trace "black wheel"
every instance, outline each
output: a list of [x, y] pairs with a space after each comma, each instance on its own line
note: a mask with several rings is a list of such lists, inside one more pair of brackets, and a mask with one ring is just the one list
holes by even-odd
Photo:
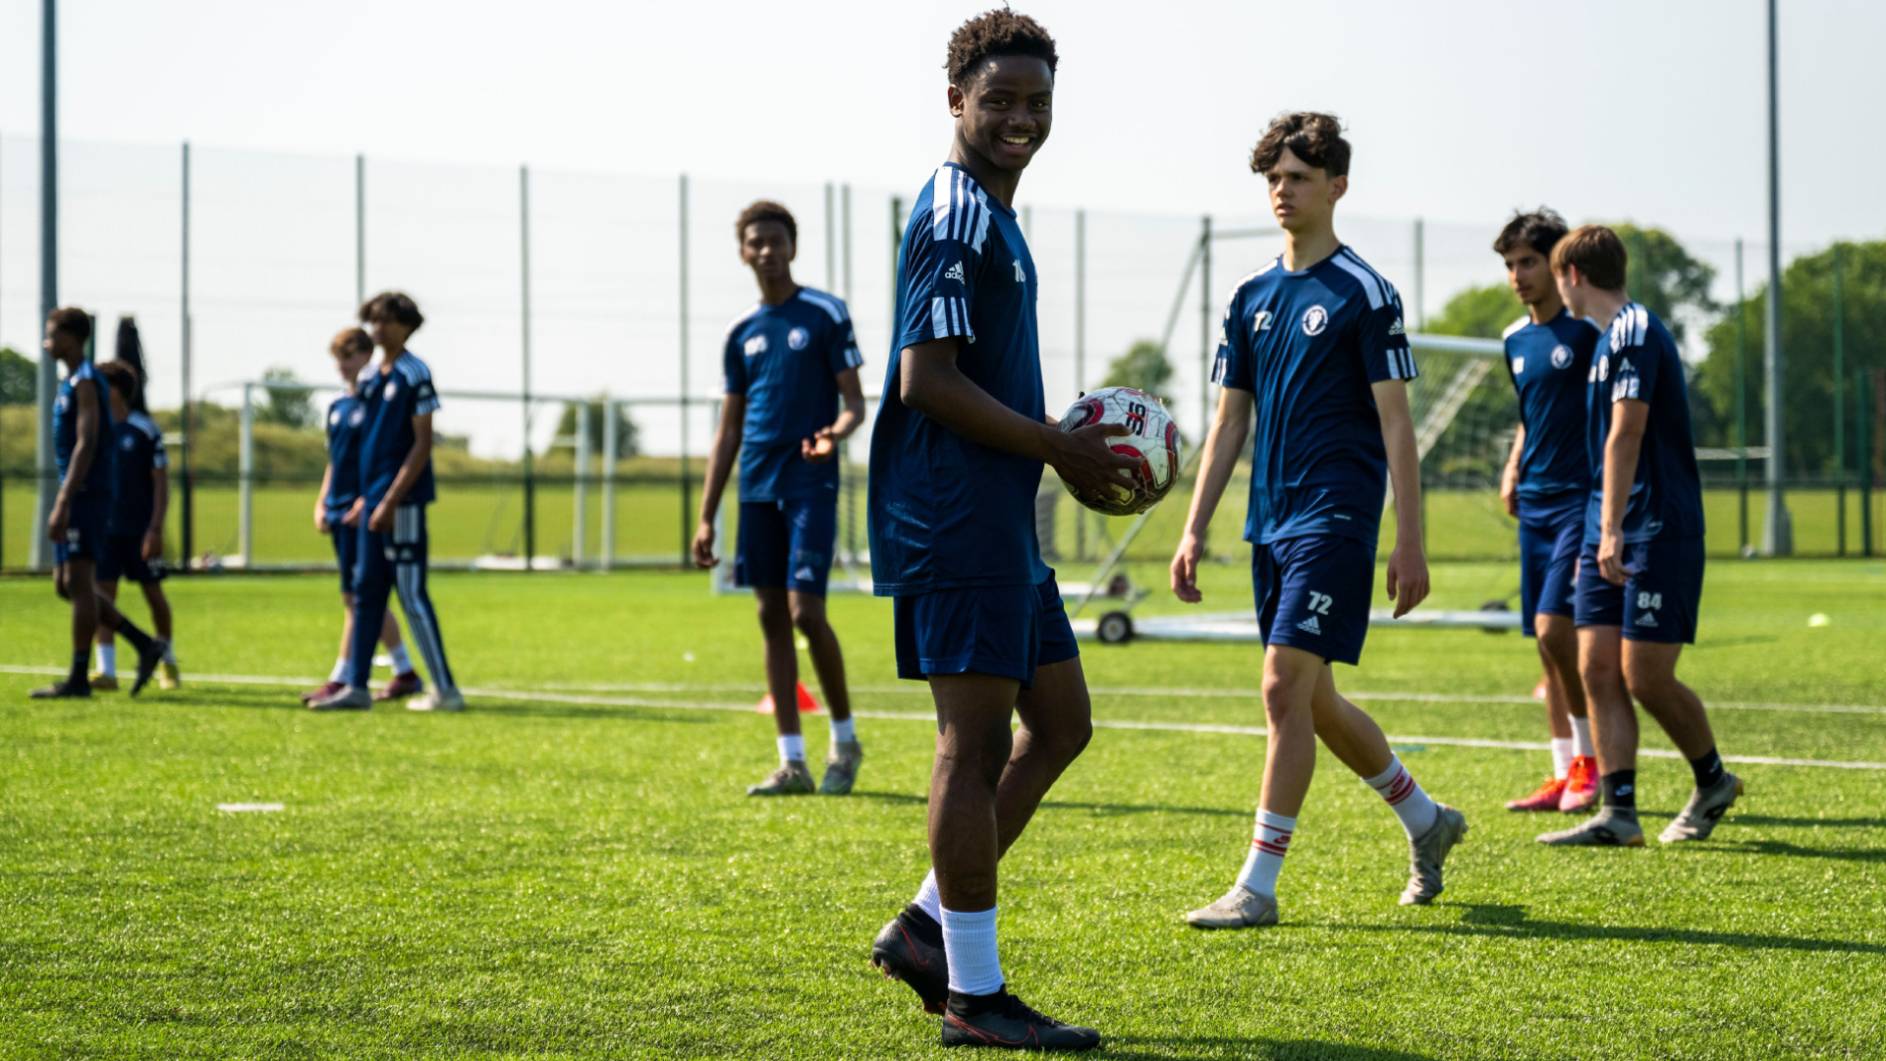
[[[1485, 601], [1481, 606], [1480, 610], [1484, 612], [1508, 612], [1513, 609], [1504, 598]], [[1482, 628], [1484, 632], [1497, 635], [1506, 632], [1502, 627], [1486, 626]]]
[[1102, 615], [1097, 624], [1097, 636], [1103, 644], [1124, 644], [1131, 640], [1133, 633], [1132, 621], [1127, 613], [1113, 610]]

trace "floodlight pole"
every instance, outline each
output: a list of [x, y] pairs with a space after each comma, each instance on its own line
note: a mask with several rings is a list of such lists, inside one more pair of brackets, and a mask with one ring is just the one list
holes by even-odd
[[[40, 315], [41, 327], [57, 304], [58, 245], [56, 90], [56, 0], [44, 0], [42, 8], [42, 78], [40, 224]], [[37, 480], [34, 532], [30, 534], [29, 565], [42, 570], [48, 562], [48, 537], [37, 529], [47, 526], [56, 488], [51, 415], [57, 375], [51, 355], [43, 352], [38, 362], [37, 387], [37, 427], [36, 458]]]
[[1768, 229], [1769, 282], [1765, 319], [1766, 385], [1765, 428], [1769, 450], [1766, 468], [1767, 502], [1763, 553], [1772, 557], [1791, 554], [1791, 521], [1787, 512], [1782, 481], [1784, 464], [1783, 381], [1783, 352], [1781, 348], [1782, 290], [1779, 207], [1777, 12], [1777, 0], [1767, 1], [1768, 130]]

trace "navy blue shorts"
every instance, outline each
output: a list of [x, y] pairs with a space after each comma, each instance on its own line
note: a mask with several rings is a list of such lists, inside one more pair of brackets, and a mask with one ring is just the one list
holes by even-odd
[[1535, 617], [1538, 613], [1573, 618], [1576, 576], [1584, 526], [1584, 514], [1581, 508], [1549, 521], [1521, 521], [1519, 529], [1521, 572], [1521, 616], [1523, 633], [1529, 637], [1536, 636]]
[[814, 498], [740, 503], [735, 562], [735, 584], [758, 588], [782, 588], [825, 597], [836, 537], [837, 504], [835, 495]]
[[1332, 534], [1284, 539], [1254, 546], [1252, 574], [1257, 617], [1265, 645], [1286, 645], [1319, 655], [1327, 662], [1358, 663], [1368, 630], [1375, 555], [1373, 544]]
[[973, 673], [1012, 678], [1029, 687], [1038, 668], [1076, 658], [1080, 653], [1053, 573], [1036, 586], [945, 589], [919, 595], [894, 597], [894, 635], [899, 678], [921, 680], [931, 676]]
[[142, 556], [143, 535], [109, 534], [105, 549], [97, 560], [96, 578], [100, 581], [116, 581], [124, 578], [141, 586], [157, 582], [163, 578], [161, 566], [148, 564]]
[[1702, 538], [1681, 538], [1624, 545], [1623, 564], [1627, 578], [1623, 587], [1604, 581], [1598, 571], [1595, 544], [1586, 545], [1580, 553], [1574, 620], [1578, 626], [1621, 626], [1623, 638], [1639, 641], [1690, 644], [1695, 642], [1704, 571], [1704, 545]]
[[361, 536], [359, 527], [342, 525], [334, 515], [330, 514], [329, 531], [338, 565], [341, 594], [351, 595], [354, 591]]
[[54, 539], [54, 564], [62, 565], [71, 560], [86, 559], [99, 563], [108, 546], [108, 504], [82, 497], [70, 505], [68, 523], [63, 541]]

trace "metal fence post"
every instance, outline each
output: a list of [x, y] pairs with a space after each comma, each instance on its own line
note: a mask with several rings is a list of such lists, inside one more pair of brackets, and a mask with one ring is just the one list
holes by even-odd
[[521, 338], [522, 384], [522, 458], [524, 501], [524, 570], [529, 571], [534, 568], [535, 546], [534, 465], [531, 447], [531, 316], [529, 220], [530, 216], [528, 166], [519, 166]]
[[[1075, 361], [1075, 384], [1077, 393], [1083, 393], [1087, 384], [1086, 361], [1086, 210], [1078, 209], [1075, 215], [1074, 269], [1075, 281], [1074, 357]], [[1087, 508], [1076, 505], [1073, 510], [1075, 559], [1084, 561], [1088, 558], [1086, 537], [1089, 519]]]
[[[58, 257], [57, 92], [56, 0], [44, 0], [42, 7], [40, 246], [40, 319], [42, 323], [57, 306]], [[38, 357], [37, 376], [36, 501], [33, 533], [30, 538], [30, 564], [35, 571], [46, 568], [49, 559], [48, 536], [36, 530], [46, 526], [53, 505], [55, 490], [55, 455], [51, 424], [51, 415], [57, 380], [52, 357]]]
[[182, 569], [187, 571], [194, 562], [194, 463], [192, 366], [193, 344], [190, 298], [191, 200], [191, 164], [189, 143], [184, 141], [181, 154], [180, 327], [181, 404], [180, 416], [181, 466], [180, 529]]
[[574, 501], [574, 522], [572, 536], [573, 565], [580, 569], [585, 565], [587, 558], [587, 525], [588, 507], [587, 484], [590, 454], [591, 403], [585, 399], [577, 405], [573, 487]]
[[1735, 242], [1736, 306], [1735, 331], [1735, 402], [1737, 460], [1736, 465], [1738, 500], [1738, 553], [1746, 553], [1749, 548], [1749, 503], [1748, 448], [1746, 350], [1746, 309], [1743, 272], [1743, 241], [1738, 238]]
[[691, 503], [689, 422], [690, 403], [689, 358], [689, 187], [687, 174], [679, 176], [678, 221], [679, 251], [679, 323], [680, 439], [679, 483], [681, 492], [679, 553], [681, 565], [684, 569], [689, 566], [692, 522]]
[[355, 237], [356, 305], [365, 304], [365, 277], [365, 165], [364, 154], [358, 152], [355, 157]]
[[242, 387], [242, 401], [240, 419], [239, 456], [239, 550], [244, 568], [254, 567], [253, 530], [253, 508], [254, 464], [253, 441], [254, 419], [253, 401], [254, 384], [244, 383]]
[[1837, 242], [1833, 250], [1833, 381], [1834, 397], [1833, 452], [1835, 463], [1837, 518], [1837, 554], [1845, 557], [1847, 530], [1846, 505], [1847, 488], [1845, 434], [1846, 405], [1844, 394], [1845, 365], [1844, 336], [1843, 245]]
[[1201, 270], [1200, 305], [1201, 377], [1199, 383], [1200, 388], [1201, 418], [1198, 437], [1203, 439], [1209, 431], [1211, 421], [1210, 380], [1212, 359], [1215, 352], [1211, 340], [1212, 305], [1211, 254], [1213, 225], [1211, 215], [1207, 214], [1202, 217], [1200, 241], [1200, 264]]
[[602, 402], [602, 414], [604, 418], [602, 429], [603, 450], [601, 468], [601, 569], [606, 571], [613, 568], [615, 543], [615, 497], [614, 492], [617, 457], [619, 452], [618, 425], [619, 410], [616, 402], [605, 395]]
[[1417, 217], [1414, 222], [1414, 280], [1415, 324], [1417, 330], [1425, 330], [1425, 260], [1424, 219]]

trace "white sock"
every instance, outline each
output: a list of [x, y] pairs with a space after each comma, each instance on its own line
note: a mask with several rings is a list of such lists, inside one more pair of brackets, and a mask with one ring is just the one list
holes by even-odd
[[1573, 753], [1574, 738], [1553, 737], [1550, 742], [1554, 773], [1556, 779], [1563, 780], [1568, 777]]
[[115, 642], [103, 644], [97, 644], [95, 648], [98, 668], [102, 675], [116, 677], [116, 649]]
[[345, 682], [349, 680], [350, 662], [346, 655], [342, 655], [337, 660], [330, 674], [330, 682]]
[[913, 903], [940, 924], [942, 915], [939, 892], [934, 868], [925, 876]]
[[1253, 892], [1274, 898], [1278, 876], [1296, 825], [1296, 819], [1261, 809], [1257, 811], [1253, 839], [1248, 855], [1237, 881]]
[[1574, 755], [1581, 757], [1590, 757], [1595, 756], [1595, 749], [1592, 740], [1589, 717], [1572, 716], [1570, 720], [1573, 731], [1573, 737]]
[[836, 719], [831, 720], [830, 725], [831, 738], [833, 742], [856, 742], [855, 718], [848, 718], [841, 721]]
[[779, 735], [777, 741], [778, 751], [782, 764], [792, 762], [805, 763], [805, 748], [803, 734]]
[[1000, 967], [996, 934], [997, 909], [993, 907], [983, 911], [963, 912], [942, 909], [941, 920], [948, 971], [948, 987], [951, 992], [975, 995], [991, 994], [1001, 989], [1005, 981]]
[[1406, 771], [1398, 757], [1391, 753], [1391, 762], [1381, 774], [1365, 780], [1395, 811], [1411, 839], [1417, 838], [1430, 829], [1438, 818], [1438, 806]]
[[389, 653], [394, 671], [396, 675], [410, 673], [414, 670], [411, 660], [403, 641], [401, 644], [390, 649]]

